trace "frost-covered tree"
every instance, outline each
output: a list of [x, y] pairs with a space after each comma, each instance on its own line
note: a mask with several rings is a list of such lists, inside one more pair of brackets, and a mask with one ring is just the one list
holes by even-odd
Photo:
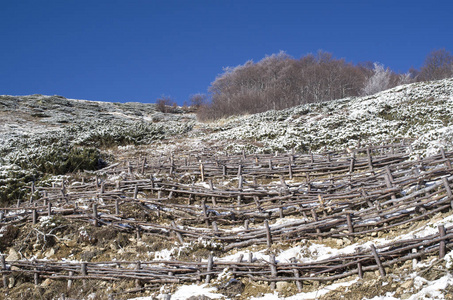
[[362, 95], [370, 95], [384, 90], [389, 89], [392, 76], [392, 72], [389, 68], [385, 69], [383, 65], [378, 63], [374, 63], [374, 68], [373, 75], [368, 78], [362, 91]]

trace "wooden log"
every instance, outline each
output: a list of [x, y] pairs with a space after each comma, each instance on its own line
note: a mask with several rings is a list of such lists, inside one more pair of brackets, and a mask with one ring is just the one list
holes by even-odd
[[[441, 240], [439, 244], [439, 259], [441, 259], [445, 257], [446, 253], [446, 242], [445, 240]], [[446, 234], [446, 230], [444, 226], [445, 225], [439, 225], [438, 228], [439, 233], [439, 237], [443, 238]]]
[[381, 277], [385, 277], [386, 275], [385, 270], [382, 264], [378, 254], [374, 245], [375, 244], [371, 244], [370, 248], [371, 248], [373, 256], [375, 260], [379, 270]]
[[293, 180], [291, 179], [293, 179], [293, 175], [292, 164], [290, 163], [288, 167], [289, 171], [289, 179]]

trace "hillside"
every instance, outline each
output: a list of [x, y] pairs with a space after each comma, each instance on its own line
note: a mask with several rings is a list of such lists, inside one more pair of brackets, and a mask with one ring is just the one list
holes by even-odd
[[63, 295], [68, 299], [130, 299], [138, 296], [147, 299], [253, 299], [388, 299], [453, 298], [452, 256], [453, 234], [452, 194], [453, 182], [453, 79], [400, 86], [374, 95], [300, 106], [285, 110], [224, 119], [211, 123], [200, 123], [192, 113], [162, 114], [153, 104], [101, 102], [69, 99], [59, 96], [0, 96], [0, 250], [5, 260], [1, 266], [5, 286], [0, 290], [5, 299], [38, 298], [55, 299]]

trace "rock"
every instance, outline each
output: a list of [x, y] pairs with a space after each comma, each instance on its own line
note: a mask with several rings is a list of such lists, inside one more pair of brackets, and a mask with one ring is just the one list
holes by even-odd
[[20, 259], [19, 253], [17, 251], [12, 248], [10, 248], [8, 257], [4, 260], [9, 261], [15, 261]]
[[338, 240], [337, 238], [336, 243], [338, 247], [342, 247], [344, 245], [343, 240], [339, 239]]
[[44, 280], [41, 284], [42, 287], [47, 287], [51, 285], [52, 284], [52, 280], [48, 278]]
[[287, 291], [290, 287], [290, 284], [287, 282], [281, 281], [276, 283], [276, 288], [278, 292], [283, 292]]
[[200, 295], [198, 296], [192, 296], [186, 299], [189, 300], [210, 300], [212, 299], [204, 295]]
[[404, 289], [408, 289], [413, 286], [413, 282], [414, 283], [413, 279], [411, 279], [407, 281], [400, 285], [400, 287]]
[[351, 245], [352, 244], [351, 240], [347, 239], [348, 238], [343, 238], [342, 240], [345, 246], [346, 245]]
[[55, 250], [56, 249], [53, 248], [49, 249], [49, 250], [45, 252], [44, 256], [47, 258], [49, 258], [53, 256], [54, 254], [55, 256]]
[[219, 292], [220, 292], [228, 297], [234, 297], [239, 294], [240, 296], [244, 290], [245, 286], [240, 280], [236, 279], [232, 278], [234, 279], [231, 279], [227, 282], [219, 287], [218, 288]]
[[13, 276], [9, 276], [11, 277], [8, 277], [8, 288], [13, 288], [15, 284], [15, 278]]
[[401, 299], [407, 299], [411, 297], [413, 295], [409, 293], [405, 293], [401, 295], [400, 298]]

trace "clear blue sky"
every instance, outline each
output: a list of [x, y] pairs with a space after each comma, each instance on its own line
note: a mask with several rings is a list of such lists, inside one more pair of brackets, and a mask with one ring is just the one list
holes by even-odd
[[377, 61], [396, 71], [406, 72], [411, 66], [419, 68], [427, 54], [432, 50], [444, 47], [453, 53], [453, 0], [401, 1], [397, 0], [319, 1], [253, 1], [139, 0], [109, 1], [99, 0], [0, 0], [0, 94], [19, 95], [33, 94], [60, 95], [71, 98], [120, 102], [132, 101], [153, 102], [162, 95], [172, 96], [180, 105], [194, 93], [205, 93], [211, 83], [224, 67], [242, 64], [250, 59], [258, 61], [265, 56], [284, 50], [290, 55], [297, 58], [321, 49], [352, 62]]

